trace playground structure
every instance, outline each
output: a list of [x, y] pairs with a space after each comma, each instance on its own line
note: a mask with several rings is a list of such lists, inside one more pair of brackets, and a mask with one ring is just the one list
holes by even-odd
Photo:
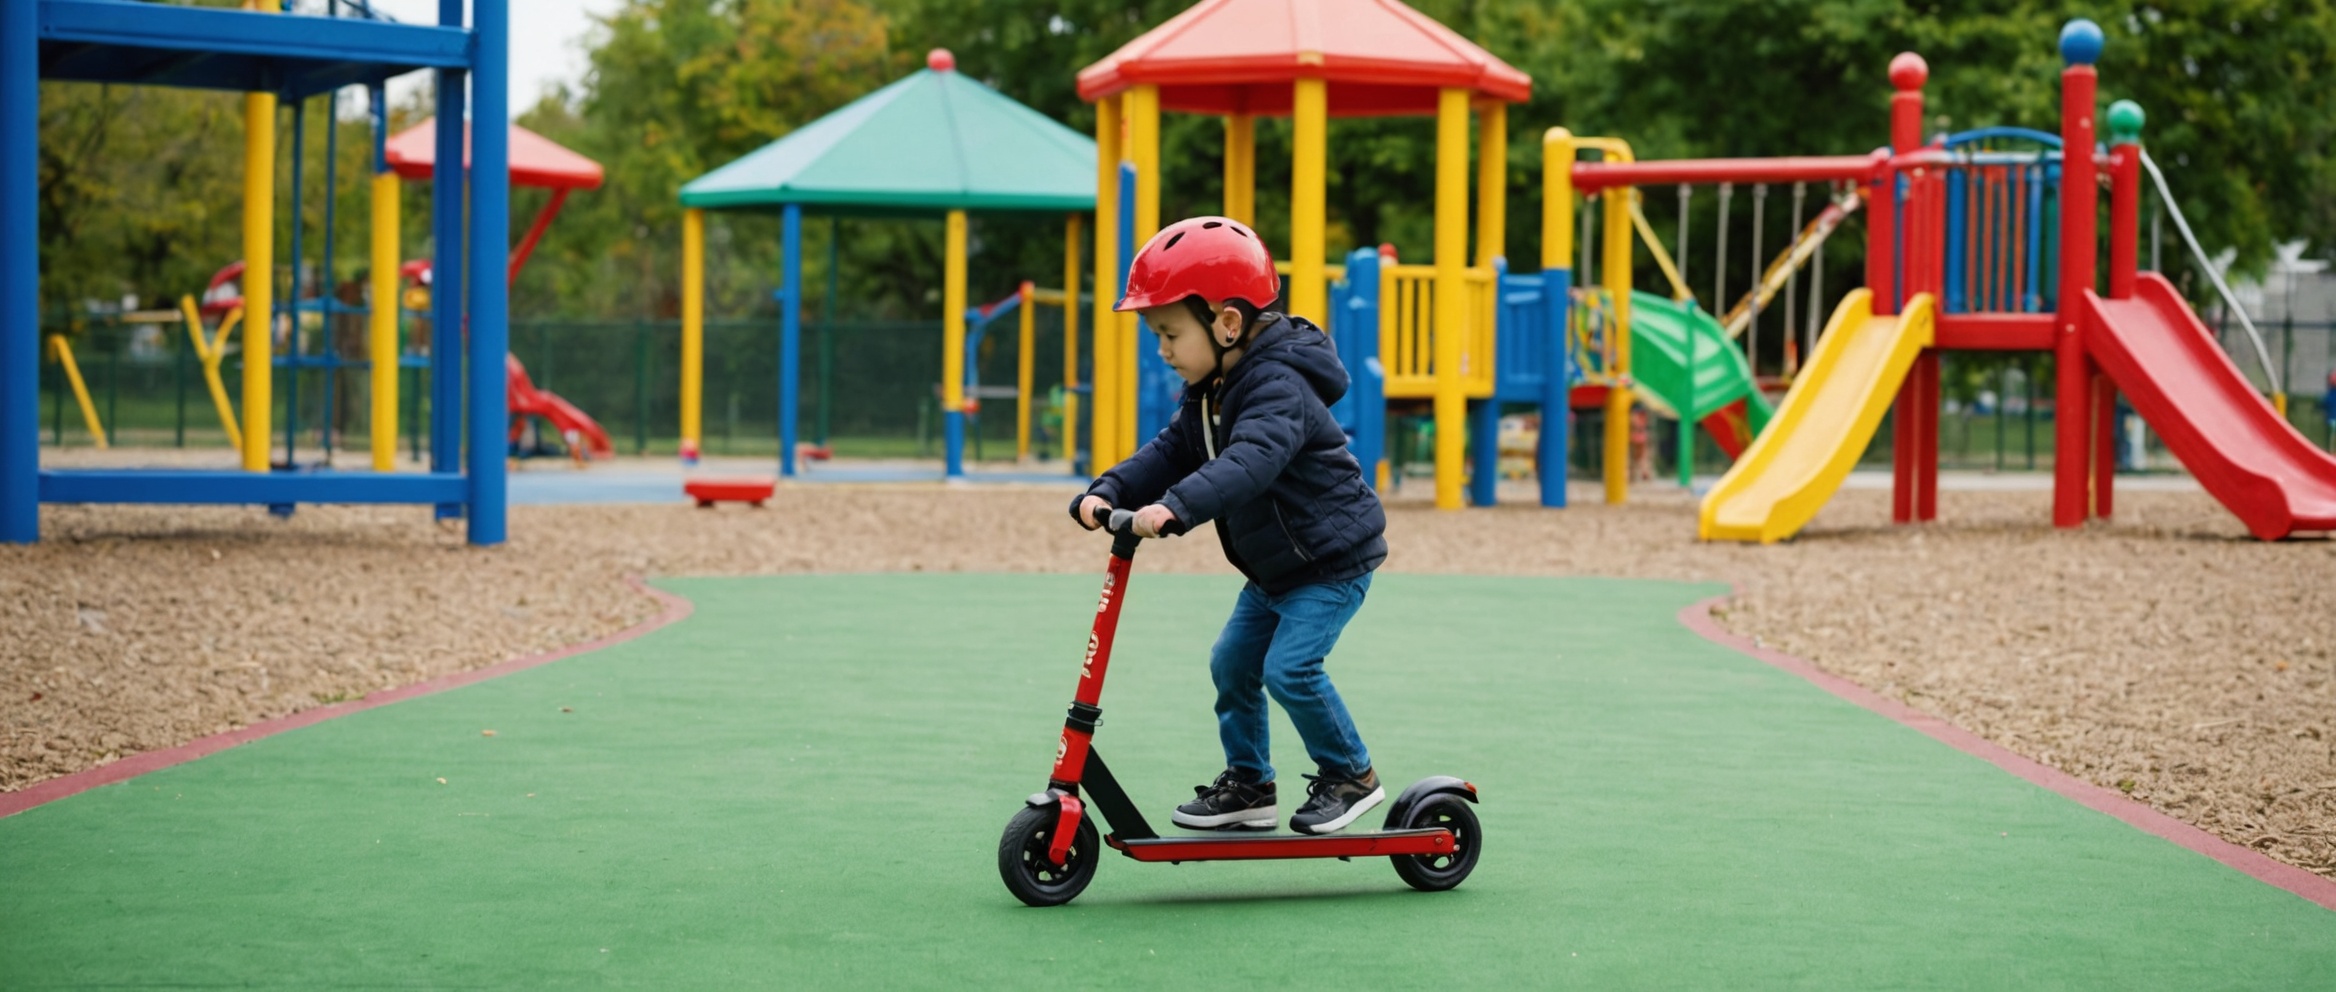
[[[1764, 423], [1768, 410], [1730, 333], [1695, 308], [1676, 274], [1674, 303], [1647, 297], [1632, 305], [1626, 271], [1614, 286], [1584, 292], [1574, 287], [1570, 204], [1561, 231], [1544, 217], [1544, 254], [1566, 262], [1519, 274], [1501, 254], [1506, 232], [1506, 104], [1526, 99], [1531, 79], [1417, 12], [1392, 2], [1338, 8], [1300, 2], [1292, 10], [1231, 3], [1198, 4], [1079, 73], [1081, 96], [1097, 105], [1099, 147], [1122, 149], [1119, 166], [1099, 162], [1098, 230], [1120, 232], [1097, 245], [1096, 285], [1118, 286], [1133, 248], [1158, 228], [1157, 119], [1162, 110], [1215, 114], [1225, 118], [1224, 214], [1253, 221], [1255, 118], [1292, 114], [1295, 154], [1285, 309], [1314, 320], [1334, 337], [1354, 382], [1334, 408], [1360, 459], [1384, 485], [1388, 409], [1425, 408], [1435, 418], [1435, 503], [1447, 509], [1471, 503], [1494, 503], [1500, 415], [1520, 407], [1544, 411], [1539, 447], [1542, 505], [1565, 506], [1566, 408], [1587, 402], [1608, 407], [1609, 499], [1622, 500], [1633, 384], [1707, 429], [1732, 457]], [[1404, 264], [1391, 246], [1355, 249], [1340, 265], [1324, 264], [1323, 163], [1328, 117], [1435, 114], [1438, 138], [1434, 251], [1429, 264]], [[1122, 458], [1169, 417], [1181, 385], [1137, 335], [1134, 315], [1111, 314], [1098, 294], [1094, 432], [1097, 467]], [[1754, 289], [1731, 319], [1735, 335], [1790, 281], [1847, 210], [1836, 204], [1763, 271], [1754, 245]], [[1634, 202], [1613, 214], [1607, 236], [1624, 238], [1623, 269], [1632, 230], [1665, 257]], [[1476, 245], [1468, 257], [1468, 127], [1472, 109], [1477, 126]], [[1627, 158], [1627, 143], [1599, 138], [1587, 145]], [[1323, 26], [1349, 16], [1371, 23], [1335, 32]], [[1629, 337], [1652, 354], [1634, 370]]]
[[[1016, 459], [1023, 462], [1031, 457], [1035, 378], [1036, 317], [1039, 306], [1059, 306], [1063, 315], [1063, 365], [1057, 453], [1073, 475], [1082, 474], [1084, 464], [1078, 449], [1081, 382], [1078, 341], [1078, 309], [1088, 298], [1074, 290], [1039, 288], [1025, 279], [1013, 294], [988, 304], [969, 308], [965, 316], [967, 327], [964, 356], [966, 411], [973, 417], [976, 428], [983, 399], [1009, 399], [1015, 401]], [[979, 358], [989, 325], [1010, 315], [1017, 316], [1017, 365], [1015, 386], [983, 386], [979, 380]], [[1074, 213], [1067, 222], [1065, 286], [1078, 286], [1080, 274], [1076, 249], [1082, 218]], [[979, 431], [971, 430], [978, 460], [980, 453]]]
[[[548, 189], [550, 197], [517, 246], [512, 249], [506, 270], [505, 286], [513, 285], [549, 226], [573, 191], [596, 189], [604, 179], [603, 169], [595, 162], [514, 124], [508, 126], [511, 184]], [[606, 431], [589, 415], [556, 394], [536, 387], [515, 355], [506, 354], [506, 401], [511, 420], [508, 437], [515, 450], [529, 422], [548, 422], [558, 432], [571, 458], [581, 465], [588, 459], [613, 457], [613, 445]], [[386, 209], [393, 236], [397, 179], [424, 181], [432, 178], [436, 157], [432, 137], [437, 122], [431, 118], [387, 140], [381, 158], [389, 170], [375, 179], [388, 187], [386, 196], [376, 196], [376, 210]], [[416, 311], [427, 309], [431, 265], [416, 259], [396, 270], [414, 285], [404, 294], [397, 293], [395, 280], [375, 280], [375, 300], [414, 299]], [[375, 323], [375, 332], [396, 336], [395, 317]], [[386, 420], [394, 431], [394, 399]], [[377, 451], [381, 449], [381, 427], [375, 427]], [[376, 424], [383, 423], [381, 408], [377, 407]], [[376, 455], [377, 468], [384, 461]]]
[[[1497, 263], [1506, 237], [1506, 107], [1529, 97], [1531, 78], [1442, 25], [1395, 1], [1334, 5], [1315, 0], [1283, 4], [1198, 3], [1078, 73], [1079, 95], [1097, 107], [1097, 148], [1109, 153], [1097, 159], [1093, 461], [1098, 468], [1126, 457], [1173, 413], [1178, 384], [1138, 335], [1135, 315], [1112, 313], [1104, 287], [1120, 287], [1134, 248], [1160, 229], [1159, 116], [1164, 112], [1207, 114], [1224, 119], [1224, 215], [1254, 226], [1255, 118], [1288, 114], [1294, 123], [1286, 311], [1314, 321], [1338, 338], [1359, 393], [1431, 404], [1437, 423], [1437, 506], [1460, 506], [1464, 431], [1471, 401], [1482, 411], [1511, 397], [1557, 410], [1566, 402], [1562, 347], [1539, 349], [1542, 365], [1493, 374], [1493, 320], [1505, 284]], [[1326, 154], [1329, 118], [1433, 114], [1437, 137], [1432, 264], [1379, 264], [1376, 248], [1349, 255], [1345, 292], [1334, 293], [1327, 250]], [[1377, 402], [1352, 404], [1346, 423], [1366, 464], [1379, 461], [1373, 438]], [[1472, 109], [1478, 124], [1477, 243], [1470, 259], [1468, 131]], [[1378, 368], [1347, 345], [1378, 336], [1400, 345], [1380, 355]], [[1563, 465], [1563, 431], [1544, 432], [1544, 464]], [[1564, 480], [1544, 481], [1544, 502], [1562, 506]], [[1563, 327], [1544, 318], [1542, 331], [1552, 337]], [[1393, 304], [1379, 308], [1383, 281]]]
[[[967, 211], [1066, 212], [1066, 272], [1076, 272], [1081, 223], [1078, 215], [1096, 204], [1090, 177], [1093, 149], [1085, 137], [957, 72], [953, 54], [940, 48], [929, 53], [926, 67], [683, 185], [681, 453], [685, 463], [696, 463], [702, 432], [705, 210], [777, 208], [782, 218], [782, 274], [775, 295], [779, 311], [779, 474], [796, 476], [802, 295], [801, 227], [807, 208], [837, 218], [848, 213], [943, 216], [945, 231], [943, 395], [948, 477], [962, 478], [967, 404]], [[830, 236], [831, 300], [837, 238]], [[946, 154], [935, 151], [936, 135], [949, 146]]]
[[[1858, 183], [1868, 200], [1866, 286], [1842, 300], [1780, 405], [1774, 422], [1703, 500], [1698, 531], [1705, 539], [1776, 541], [1797, 532], [1836, 490], [1884, 418], [1893, 409], [1893, 519], [1902, 523], [1936, 519], [1940, 351], [2053, 351], [2057, 366], [2054, 524], [2066, 528], [2113, 511], [2115, 402], [2120, 390], [2200, 482], [2258, 537], [2271, 540], [2301, 530], [2336, 530], [2336, 465], [2285, 422], [2276, 382], [2269, 401], [2257, 393], [2162, 276], [2137, 272], [2142, 113], [2128, 102], [2110, 109], [2110, 146], [2089, 154], [2065, 154], [2065, 149], [2093, 149], [2099, 27], [2079, 19], [2064, 29], [2061, 135], [2001, 128], [1923, 142], [1920, 131], [1927, 66], [1911, 52], [1892, 60], [1892, 145], [1869, 156], [1572, 164], [1573, 137], [1557, 129], [1545, 142], [1552, 212], [1571, 207], [1571, 189], [1616, 192], [1658, 183], [1823, 181]], [[1627, 290], [1628, 240], [1608, 208], [1608, 287]], [[2104, 171], [2110, 191], [2106, 296], [2097, 292], [2098, 186]], [[1996, 138], [2038, 145], [2031, 153], [2004, 153], [1979, 147]]]
[[[248, 316], [275, 313], [275, 131], [279, 99], [295, 104], [352, 85], [368, 85], [379, 108], [386, 79], [416, 70], [435, 70], [439, 107], [469, 106], [479, 120], [506, 120], [508, 12], [501, 0], [479, 0], [467, 26], [461, 5], [442, 5], [439, 25], [407, 25], [373, 18], [281, 15], [272, 12], [74, 0], [0, 7], [0, 254], [0, 444], [0, 541], [38, 540], [38, 503], [242, 503], [284, 508], [300, 503], [419, 503], [433, 505], [440, 517], [463, 516], [472, 544], [498, 544], [505, 538], [504, 403], [495, 375], [463, 377], [462, 368], [491, 368], [507, 350], [507, 295], [501, 280], [479, 279], [467, 295], [444, 286], [433, 315], [431, 462], [422, 472], [271, 472], [273, 321]], [[44, 79], [188, 87], [245, 92], [243, 398], [239, 471], [130, 470], [43, 471], [39, 464], [36, 397], [39, 278], [34, 214], [39, 80]], [[490, 128], [471, 149], [475, 170], [436, 177], [434, 239], [440, 272], [489, 271], [504, 264], [508, 234], [506, 135]], [[368, 349], [376, 404], [393, 397], [397, 355], [378, 328], [391, 308], [377, 307]], [[376, 224], [371, 258], [377, 286], [396, 268], [395, 231]], [[448, 115], [435, 132], [441, 154], [455, 156], [463, 138], [458, 116]], [[376, 406], [375, 432], [394, 432], [395, 416], [381, 417]], [[390, 444], [375, 444], [376, 460], [390, 455]]]

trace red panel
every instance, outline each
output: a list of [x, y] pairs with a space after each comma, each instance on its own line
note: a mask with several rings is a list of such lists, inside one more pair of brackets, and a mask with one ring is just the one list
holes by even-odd
[[1290, 835], [1259, 837], [1179, 837], [1126, 841], [1111, 836], [1106, 843], [1141, 862], [1283, 859], [1445, 854], [1454, 850], [1454, 838], [1448, 830], [1431, 829], [1342, 834], [1318, 837]]
[[1964, 314], [1938, 314], [1935, 319], [1935, 346], [1941, 350], [2034, 351], [2050, 350], [2053, 346], [2054, 315], [2049, 313], [1968, 313]]
[[[1241, 106], [1229, 87], [1284, 90], [1300, 76], [1326, 78], [1335, 104], [1343, 87], [1359, 84], [1408, 89], [1432, 102], [1436, 88], [1457, 87], [1509, 103], [1529, 99], [1531, 78], [1452, 30], [1396, 0], [1203, 0], [1078, 73], [1080, 98], [1092, 102], [1145, 82], [1161, 86], [1163, 108], [1219, 113], [1242, 109], [1256, 113], [1276, 113], [1270, 106]], [[1346, 114], [1372, 112], [1350, 103]], [[1287, 113], [1286, 95], [1278, 112]]]

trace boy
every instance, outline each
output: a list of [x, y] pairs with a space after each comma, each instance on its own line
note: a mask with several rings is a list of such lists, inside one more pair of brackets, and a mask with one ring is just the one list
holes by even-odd
[[1386, 558], [1385, 515], [1326, 405], [1344, 394], [1349, 380], [1328, 337], [1312, 323], [1265, 310], [1280, 295], [1269, 251], [1246, 226], [1223, 217], [1198, 217], [1163, 228], [1132, 260], [1126, 294], [1114, 309], [1138, 311], [1159, 338], [1161, 356], [1188, 384], [1170, 426], [1128, 459], [1105, 472], [1070, 507], [1076, 521], [1092, 530], [1097, 507], [1140, 506], [1132, 523], [1139, 536], [1155, 537], [1213, 520], [1226, 558], [1248, 578], [1211, 656], [1226, 770], [1171, 816], [1183, 827], [1271, 829], [1279, 819], [1273, 770], [1268, 758], [1267, 691], [1289, 714], [1319, 771], [1289, 825], [1302, 834], [1340, 831], [1384, 800], [1384, 791], [1339, 695], [1324, 673], [1323, 661], [1364, 599], [1373, 571]]

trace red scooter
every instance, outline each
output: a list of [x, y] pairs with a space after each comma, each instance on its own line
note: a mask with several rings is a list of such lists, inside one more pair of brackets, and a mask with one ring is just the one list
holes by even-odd
[[[1439, 891], [1458, 886], [1474, 868], [1480, 852], [1480, 825], [1470, 805], [1479, 802], [1475, 786], [1458, 778], [1437, 775], [1411, 784], [1390, 804], [1383, 830], [1326, 835], [1216, 836], [1158, 836], [1091, 746], [1101, 711], [1098, 704], [1135, 550], [1141, 540], [1132, 529], [1133, 512], [1116, 508], [1095, 518], [1115, 539], [1076, 694], [1065, 724], [1047, 789], [1031, 796], [1006, 827], [998, 851], [1000, 873], [1007, 888], [1029, 906], [1057, 906], [1073, 900], [1091, 881], [1105, 845], [1139, 862], [1389, 857], [1398, 875], [1416, 890]], [[1114, 830], [1100, 838], [1090, 812], [1100, 812]]]

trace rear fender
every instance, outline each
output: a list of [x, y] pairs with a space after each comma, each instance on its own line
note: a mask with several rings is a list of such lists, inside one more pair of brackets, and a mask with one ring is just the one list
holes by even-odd
[[1385, 825], [1386, 829], [1398, 829], [1414, 807], [1436, 795], [1453, 795], [1472, 803], [1480, 803], [1476, 787], [1470, 782], [1451, 776], [1433, 776], [1419, 780], [1408, 787], [1389, 806]]

